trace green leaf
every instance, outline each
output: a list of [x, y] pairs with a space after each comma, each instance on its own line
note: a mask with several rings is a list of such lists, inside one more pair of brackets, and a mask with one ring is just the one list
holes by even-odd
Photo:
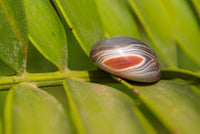
[[179, 68], [193, 71], [199, 71], [199, 67], [191, 57], [192, 56], [190, 56], [184, 52], [183, 48], [179, 45], [177, 45], [177, 51], [178, 65]]
[[134, 105], [131, 99], [126, 95], [120, 92], [113, 88], [97, 84], [82, 82], [74, 80], [69, 79], [64, 82], [64, 87], [66, 91], [68, 97], [71, 110], [72, 117], [76, 125], [78, 133], [95, 134], [112, 134], [110, 133], [118, 134], [127, 133], [125, 134], [134, 133], [153, 133], [155, 132], [140, 112]]
[[99, 19], [97, 8], [94, 0], [86, 0], [88, 1], [82, 0], [75, 1], [73, 0], [54, 0], [54, 2], [57, 8], [68, 24], [70, 28], [75, 36], [77, 40], [86, 54], [89, 55], [90, 50], [93, 45], [100, 40], [104, 38], [104, 35], [103, 30], [101, 24], [100, 17]]
[[54, 72], [58, 70], [57, 67], [48, 60], [37, 50], [33, 44], [29, 41], [28, 53], [27, 64], [27, 72], [32, 73], [37, 73], [50, 72]]
[[[200, 28], [197, 20], [195, 15], [190, 7], [187, 0], [169, 0], [167, 1], [162, 1], [163, 5], [164, 5], [170, 19], [173, 24], [176, 40], [177, 40], [178, 44], [183, 51], [191, 60], [197, 64], [200, 69], [200, 57], [199, 59], [200, 53], [199, 54], [200, 46]], [[183, 57], [184, 59], [181, 60], [185, 60], [185, 58]]]
[[154, 107], [158, 109], [158, 111], [157, 115], [161, 114], [166, 117], [168, 121], [172, 123], [176, 133], [186, 134], [191, 133], [196, 134], [194, 133], [199, 133], [200, 129], [199, 127], [200, 121], [200, 94], [196, 92], [197, 89], [189, 84], [183, 81], [176, 81], [162, 80], [157, 83], [152, 85], [144, 86], [136, 86], [135, 84], [134, 88], [138, 89], [141, 95], [145, 97], [147, 102], [152, 104]]
[[57, 66], [60, 70], [64, 70], [67, 66], [67, 41], [65, 31], [61, 21], [60, 20], [53, 8], [48, 0], [24, 0], [25, 5], [25, 9], [27, 17], [28, 26], [29, 34], [29, 38], [36, 48], [51, 62]]
[[[158, 134], [165, 134], [174, 133], [175, 131], [172, 124], [174, 123], [169, 122], [164, 115], [160, 114], [156, 108], [156, 106], [152, 105], [151, 102], [147, 101], [145, 97], [141, 94], [140, 93], [136, 88], [128, 83], [131, 87], [130, 87], [125, 84], [122, 85], [121, 83], [107, 83], [105, 84], [120, 90], [121, 91], [125, 93], [131, 97], [132, 97], [133, 101], [134, 101], [138, 108], [154, 128]], [[138, 85], [141, 85], [146, 86], [143, 84], [139, 84], [138, 82]], [[138, 93], [137, 95], [135, 94], [136, 92]], [[127, 87], [129, 88], [131, 89], [127, 89]], [[120, 81], [121, 82], [125, 80]], [[126, 81], [125, 83], [127, 83]], [[118, 80], [118, 77], [117, 78]]]
[[195, 8], [199, 18], [200, 20], [200, 0], [191, 0]]
[[127, 7], [125, 2], [122, 0], [96, 0], [97, 5], [99, 10], [99, 12], [102, 22], [104, 30], [107, 36], [129, 36], [134, 37], [139, 39], [140, 37], [138, 30], [138, 29], [132, 15], [129, 11]]
[[0, 117], [0, 119], [0, 134], [4, 134], [3, 133], [2, 121]]
[[68, 50], [71, 50], [68, 53], [68, 68], [72, 70], [95, 70], [96, 68], [96, 66], [94, 66], [89, 58], [84, 52], [82, 48], [80, 46], [78, 42], [69, 28], [67, 27], [68, 29], [66, 31], [68, 39]]
[[15, 74], [15, 72], [3, 63], [4, 62], [0, 60], [0, 76], [10, 76]]
[[163, 7], [162, 3], [158, 0], [153, 0], [149, 1], [145, 0], [128, 0], [131, 6], [138, 18], [144, 29], [151, 40], [152, 41], [154, 50], [155, 50], [159, 57], [166, 62], [168, 66], [176, 67], [177, 66], [177, 62], [176, 47], [175, 43], [173, 39], [173, 30], [172, 23], [171, 23], [167, 14]]
[[8, 134], [14, 134], [12, 133], [19, 134], [54, 134], [56, 133], [61, 134], [72, 133], [72, 128], [70, 124], [69, 119], [63, 108], [63, 107], [54, 97], [43, 91], [39, 89], [32, 84], [31, 83], [27, 84], [24, 83], [13, 87], [9, 92], [7, 98], [5, 112], [5, 132]]
[[25, 14], [23, 8], [22, 0], [0, 0], [0, 49], [0, 58], [5, 64], [18, 73], [22, 73], [25, 69], [26, 65], [26, 52], [28, 39]]
[[6, 99], [8, 92], [9, 91], [1, 91], [0, 94], [0, 116], [3, 117], [4, 117], [4, 111]]

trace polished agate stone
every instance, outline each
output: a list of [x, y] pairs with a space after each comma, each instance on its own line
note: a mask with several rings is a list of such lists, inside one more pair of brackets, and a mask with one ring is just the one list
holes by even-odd
[[154, 82], [158, 80], [159, 80], [161, 74], [160, 69], [160, 67], [157, 59], [153, 51], [145, 44], [139, 40], [131, 37], [121, 36], [117, 36], [115, 37], [107, 38], [96, 43], [92, 48], [90, 53], [90, 57], [93, 63], [103, 70], [117, 76], [130, 80], [140, 82], [148, 82], [146, 83]]

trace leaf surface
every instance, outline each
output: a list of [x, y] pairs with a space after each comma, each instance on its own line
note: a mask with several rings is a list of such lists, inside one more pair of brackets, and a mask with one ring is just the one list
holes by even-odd
[[26, 57], [28, 37], [27, 32], [27, 28], [25, 14], [23, 9], [24, 9], [22, 2], [22, 0], [0, 0], [0, 49], [0, 59], [8, 66], [15, 71], [15, 72], [20, 73], [24, 71], [26, 67]]
[[200, 3], [200, 0], [191, 0], [195, 8], [199, 18], [200, 20], [200, 5], [199, 7]]
[[61, 21], [60, 20], [49, 1], [47, 0], [24, 0], [27, 19], [28, 24], [29, 36], [30, 39], [33, 44], [44, 56], [61, 70], [65, 70], [63, 69], [67, 67], [67, 41], [65, 31]]
[[131, 7], [134, 11], [143, 27], [151, 41], [153, 46], [152, 46], [154, 50], [155, 50], [159, 57], [166, 62], [168, 66], [171, 66], [176, 67], [177, 65], [176, 48], [175, 43], [173, 39], [173, 30], [172, 23], [171, 23], [167, 14], [163, 7], [163, 6], [159, 0], [153, 0], [149, 1], [143, 0], [129, 0]]
[[3, 133], [2, 121], [0, 117], [0, 119], [0, 134], [4, 134]]
[[134, 86], [134, 88], [138, 89], [141, 94], [145, 97], [147, 102], [151, 103], [158, 111], [157, 115], [161, 114], [162, 116], [164, 115], [167, 119], [169, 121], [172, 123], [175, 130], [175, 132], [183, 134], [194, 133], [198, 133], [200, 130], [199, 126], [200, 120], [200, 107], [199, 109], [200, 103], [200, 94], [196, 91], [195, 87], [183, 81], [176, 81], [162, 80], [157, 83], [152, 85], [144, 86]]
[[107, 36], [129, 36], [140, 39], [140, 37], [137, 26], [134, 19], [133, 18], [132, 14], [129, 11], [127, 7], [125, 2], [122, 0], [96, 0], [101, 20], [102, 20], [103, 27], [105, 32]]
[[64, 86], [68, 97], [72, 115], [78, 131], [78, 133], [94, 134], [108, 134], [113, 133], [117, 134], [126, 133], [126, 134], [133, 133], [147, 133], [147, 129], [151, 133], [155, 132], [138, 110], [134, 105], [132, 101], [129, 97], [113, 88], [97, 84], [82, 82], [75, 80], [69, 79], [64, 82]]
[[78, 42], [75, 37], [71, 30], [70, 30], [68, 26], [66, 32], [67, 33], [68, 41], [68, 48], [70, 51], [68, 53], [68, 68], [72, 70], [93, 70], [97, 69], [96, 66], [94, 66], [88, 56], [86, 55]]
[[100, 40], [104, 38], [104, 33], [102, 28], [100, 19], [98, 13], [96, 4], [94, 0], [86, 0], [88, 1], [82, 0], [75, 1], [73, 0], [54, 0], [54, 2], [59, 11], [64, 18], [67, 23], [72, 31], [77, 40], [86, 54], [89, 55], [90, 50], [93, 45]]
[[[162, 2], [166, 9], [171, 21], [172, 22], [176, 40], [177, 40], [179, 46], [183, 51], [190, 59], [191, 60], [198, 65], [199, 69], [200, 67], [200, 57], [199, 59], [200, 53], [199, 54], [200, 46], [200, 29], [198, 21], [189, 4], [188, 1], [184, 0], [175, 0], [177, 1], [171, 0], [167, 0], [169, 1], [162, 1]], [[180, 60], [184, 61], [185, 59], [186, 58], [182, 56], [178, 57], [183, 59]]]
[[14, 86], [9, 92], [7, 98], [5, 112], [5, 132], [8, 134], [39, 134], [37, 133], [44, 134], [53, 134], [58, 133], [60, 134], [73, 133], [72, 128], [70, 124], [69, 119], [61, 104], [54, 97], [43, 91], [35, 87], [31, 84], [19, 84], [21, 85]]

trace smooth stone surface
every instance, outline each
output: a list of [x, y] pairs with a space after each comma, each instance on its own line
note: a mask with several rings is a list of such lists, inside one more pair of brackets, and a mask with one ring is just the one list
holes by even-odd
[[92, 48], [90, 53], [90, 57], [93, 63], [97, 65], [100, 68], [105, 71], [120, 77], [130, 80], [140, 82], [148, 82], [146, 83], [154, 82], [158, 80], [159, 80], [161, 74], [160, 69], [160, 67], [157, 59], [153, 51], [145, 44], [139, 40], [131, 37], [121, 36], [117, 36], [115, 37], [111, 37], [100, 41], [95, 44]]

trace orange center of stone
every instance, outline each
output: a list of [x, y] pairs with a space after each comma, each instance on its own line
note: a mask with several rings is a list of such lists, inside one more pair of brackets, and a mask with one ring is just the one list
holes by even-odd
[[109, 59], [105, 61], [104, 60], [104, 64], [114, 70], [119, 70], [131, 67], [133, 67], [139, 64], [143, 61], [143, 58], [142, 58], [138, 56], [126, 56], [124, 57], [118, 57]]

